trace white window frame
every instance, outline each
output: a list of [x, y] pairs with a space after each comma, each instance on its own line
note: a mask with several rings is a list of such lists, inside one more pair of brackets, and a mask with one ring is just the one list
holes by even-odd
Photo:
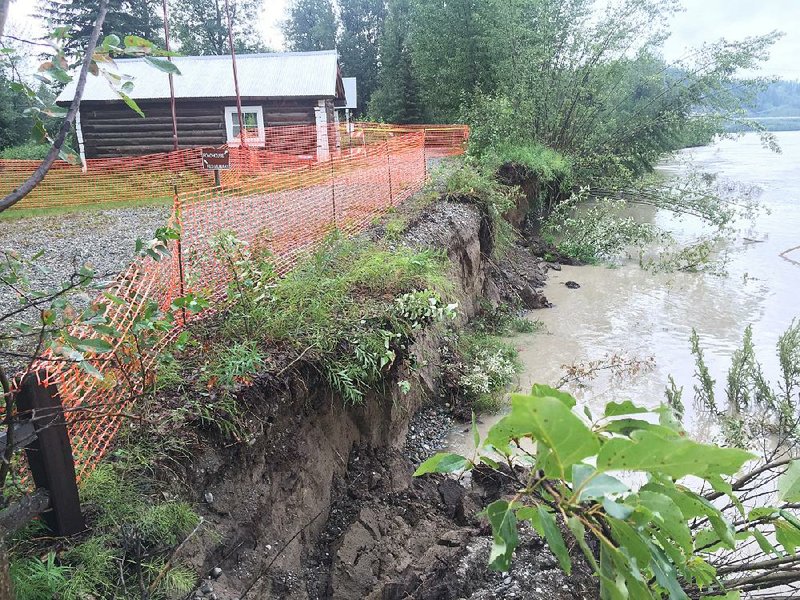
[[[252, 137], [245, 138], [248, 144], [255, 143], [263, 146], [265, 142], [265, 132], [263, 112], [263, 107], [259, 105], [254, 105], [250, 106], [241, 106], [243, 117], [245, 113], [255, 113], [257, 118], [257, 123], [258, 135], [257, 139]], [[239, 146], [241, 141], [233, 136], [233, 118], [238, 118], [238, 110], [236, 106], [225, 106], [225, 122], [228, 146]]]

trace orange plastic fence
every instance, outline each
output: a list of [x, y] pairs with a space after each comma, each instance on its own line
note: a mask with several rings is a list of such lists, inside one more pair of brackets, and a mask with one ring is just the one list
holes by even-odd
[[[230, 231], [243, 241], [271, 250], [278, 273], [285, 273], [306, 253], [313, 249], [333, 227], [350, 234], [367, 229], [375, 219], [419, 191], [426, 179], [426, 132], [383, 127], [357, 129], [345, 136], [341, 128], [329, 129], [326, 141], [313, 127], [268, 132], [265, 137], [292, 153], [278, 152], [277, 147], [231, 148], [231, 169], [223, 173], [220, 187], [210, 186], [175, 194], [172, 223], [180, 232], [180, 240], [172, 243], [169, 257], [158, 261], [148, 257], [136, 259], [98, 299], [110, 323], [123, 336], [111, 338], [93, 330], [73, 328], [71, 336], [104, 338], [115, 350], [90, 357], [89, 361], [104, 377], [94, 376], [78, 365], [50, 353], [35, 366], [43, 383], [56, 384], [67, 414], [78, 476], [84, 477], [106, 453], [129, 408], [151, 378], [159, 352], [174, 339], [186, 323], [177, 323], [170, 331], [141, 333], [142, 317], [152, 305], [166, 310], [175, 299], [191, 291], [218, 300], [224, 299], [230, 276], [227, 266], [216, 257], [211, 245], [220, 231]], [[150, 335], [144, 351], [132, 351], [133, 335]], [[205, 181], [209, 174], [196, 171], [198, 178]], [[186, 150], [187, 165], [196, 157]]]
[[[174, 194], [201, 191], [214, 185], [213, 173], [203, 170], [198, 147], [166, 153], [104, 159], [87, 159], [85, 168], [58, 160], [39, 186], [11, 210], [65, 207], [119, 203], [171, 203]], [[267, 127], [261, 136], [256, 132], [246, 132], [247, 152], [238, 152], [233, 160], [233, 172], [243, 175], [279, 171], [306, 166], [311, 167], [329, 154], [335, 157], [363, 152], [391, 138], [408, 132], [425, 131], [425, 157], [450, 156], [463, 153], [469, 134], [468, 127], [460, 125], [392, 125], [360, 122], [349, 125], [329, 125], [320, 136], [315, 126]], [[38, 165], [38, 161], [0, 159], [0, 197], [12, 191], [31, 175]]]
[[[80, 166], [61, 161], [55, 163], [39, 186], [11, 210], [52, 208], [114, 203], [149, 202], [170, 202], [177, 186], [178, 190], [199, 189], [213, 184], [213, 175], [202, 170], [199, 153], [195, 148], [175, 152], [142, 156], [105, 159], [87, 159], [85, 173]], [[32, 174], [39, 165], [39, 161], [0, 159], [0, 197], [15, 189]]]
[[396, 125], [366, 122], [357, 122], [355, 126], [356, 130], [375, 134], [383, 132], [396, 133], [407, 131], [424, 131], [426, 135], [425, 145], [427, 157], [433, 157], [456, 156], [464, 153], [469, 139], [469, 127], [465, 125], [429, 124], [418, 124]]

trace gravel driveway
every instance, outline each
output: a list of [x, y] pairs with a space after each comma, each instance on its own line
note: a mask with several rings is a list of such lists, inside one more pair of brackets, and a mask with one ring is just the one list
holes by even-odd
[[[28, 258], [43, 249], [44, 253], [36, 262], [39, 268], [31, 277], [37, 285], [36, 289], [45, 289], [57, 286], [76, 269], [83, 265], [90, 265], [98, 274], [115, 273], [127, 266], [134, 254], [136, 238], [151, 239], [156, 229], [164, 225], [169, 215], [170, 207], [142, 207], [78, 212], [10, 220], [0, 220], [0, 249], [15, 251]], [[0, 285], [0, 316], [17, 305], [17, 298], [11, 289]]]

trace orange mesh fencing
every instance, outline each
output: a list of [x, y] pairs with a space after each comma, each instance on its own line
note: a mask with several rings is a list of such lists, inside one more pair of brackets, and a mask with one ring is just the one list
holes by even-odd
[[430, 158], [435, 157], [456, 156], [464, 153], [469, 139], [469, 127], [465, 125], [429, 124], [416, 124], [396, 125], [366, 122], [355, 122], [354, 127], [356, 132], [363, 132], [367, 135], [372, 135], [384, 133], [394, 134], [417, 131], [424, 131], [426, 135], [425, 142], [426, 156]]
[[[87, 159], [85, 168], [62, 161], [56, 161], [40, 185], [10, 210], [121, 204], [170, 204], [175, 193], [197, 192], [214, 185], [213, 173], [203, 170], [199, 148], [190, 148], [167, 153], [100, 159]], [[315, 126], [303, 125], [265, 128], [263, 133], [245, 132], [246, 139], [251, 140], [245, 148], [234, 148], [232, 159], [232, 172], [241, 175], [261, 174], [305, 167], [312, 168], [326, 152], [335, 157], [370, 152], [373, 147], [403, 133], [425, 131], [425, 158], [459, 155], [464, 152], [469, 135], [469, 128], [462, 125], [393, 125], [378, 123], [357, 122], [348, 126], [344, 124], [327, 126], [321, 136]], [[11, 192], [30, 176], [39, 165], [39, 161], [0, 159], [0, 197]]]
[[[213, 174], [203, 171], [199, 152], [195, 149], [178, 150], [177, 152], [105, 159], [87, 159], [85, 172], [81, 166], [56, 160], [40, 185], [10, 210], [55, 208], [117, 203], [171, 203], [176, 188], [180, 190], [199, 189], [213, 184]], [[15, 189], [32, 174], [39, 165], [40, 161], [0, 159], [0, 197]]]
[[[224, 300], [231, 275], [224, 263], [215, 255], [213, 244], [220, 231], [233, 232], [238, 239], [271, 252], [277, 272], [284, 275], [302, 257], [314, 249], [333, 227], [349, 235], [365, 230], [394, 206], [403, 203], [422, 188], [426, 179], [426, 132], [382, 126], [359, 134], [336, 125], [321, 133], [314, 126], [271, 131], [264, 137], [276, 143], [274, 147], [230, 147], [231, 169], [222, 172], [218, 188], [210, 172], [191, 171], [209, 185], [175, 195], [171, 224], [180, 231], [180, 239], [170, 243], [170, 255], [158, 261], [148, 257], [138, 258], [96, 299], [111, 326], [119, 333], [112, 337], [90, 328], [74, 327], [69, 334], [75, 337], [104, 339], [114, 350], [87, 358], [88, 369], [49, 351], [34, 367], [43, 384], [56, 384], [67, 416], [78, 478], [85, 477], [104, 455], [132, 405], [152, 379], [159, 354], [186, 325], [179, 321], [165, 331], [143, 329], [142, 319], [154, 306], [166, 311], [175, 299], [191, 291], [217, 301]], [[189, 165], [200, 154], [196, 151], [180, 153]], [[302, 149], [302, 154], [277, 152], [279, 148]], [[143, 335], [147, 335], [146, 344], [131, 343]], [[93, 367], [102, 377], [91, 374]]]

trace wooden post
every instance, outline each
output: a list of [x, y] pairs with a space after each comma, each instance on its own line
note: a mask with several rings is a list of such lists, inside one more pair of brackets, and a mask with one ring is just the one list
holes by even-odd
[[46, 387], [40, 384], [36, 374], [29, 374], [23, 381], [17, 399], [18, 414], [23, 418], [30, 418], [33, 422], [37, 437], [26, 449], [27, 460], [37, 488], [46, 488], [49, 493], [51, 510], [43, 514], [44, 520], [57, 535], [66, 536], [77, 534], [85, 529], [85, 523], [81, 512], [74, 463], [62, 405], [55, 386]]

